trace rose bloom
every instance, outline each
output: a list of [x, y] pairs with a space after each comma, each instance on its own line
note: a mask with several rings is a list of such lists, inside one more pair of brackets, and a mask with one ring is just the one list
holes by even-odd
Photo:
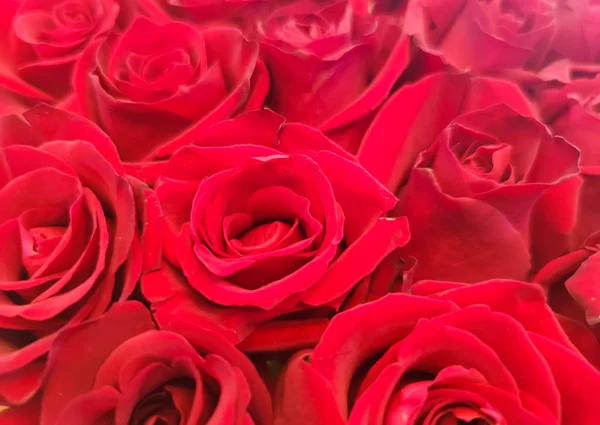
[[[41, 401], [0, 413], [0, 422], [5, 423], [27, 425], [32, 424], [59, 425], [160, 424], [168, 425], [195, 424], [268, 425], [272, 417], [270, 396], [257, 371], [247, 358], [219, 335], [190, 323], [179, 323], [176, 332], [157, 330], [150, 314], [141, 303], [131, 301], [117, 304], [105, 315], [65, 331], [54, 343], [50, 356], [52, 365]], [[77, 359], [77, 367], [73, 367], [73, 359]]]
[[600, 373], [573, 347], [546, 303], [539, 286], [520, 282], [495, 280], [472, 285], [430, 281], [424, 281], [413, 287], [414, 295], [394, 294], [336, 316], [313, 351], [300, 352], [290, 362], [282, 379], [275, 403], [276, 424], [378, 425], [407, 424], [437, 425], [465, 423], [493, 425], [552, 424], [597, 424], [597, 396], [600, 386]]
[[[208, 322], [222, 330], [234, 344], [242, 343], [246, 351], [257, 351], [310, 346], [314, 343], [333, 312], [401, 288], [402, 282], [396, 281], [406, 269], [394, 255], [397, 248], [406, 244], [409, 237], [407, 222], [402, 218], [386, 218], [397, 200], [341, 149], [321, 133], [303, 124], [285, 124], [281, 116], [262, 109], [210, 127], [195, 144], [180, 149], [168, 161], [156, 183], [156, 192], [165, 218], [163, 251], [167, 261], [160, 271], [143, 276], [142, 289], [162, 326], [174, 318]], [[259, 325], [264, 325], [260, 332], [250, 337]]]
[[195, 139], [206, 126], [247, 110], [255, 109], [261, 106], [269, 84], [266, 70], [258, 58], [258, 44], [245, 40], [239, 30], [227, 27], [212, 27], [205, 30], [199, 30], [185, 23], [173, 22], [161, 25], [142, 17], [135, 20], [131, 26], [122, 33], [112, 32], [105, 38], [98, 38], [84, 54], [77, 67], [74, 81], [77, 98], [83, 114], [90, 118], [111, 136], [123, 160], [129, 162], [147, 161], [169, 155], [179, 147]]
[[0, 7], [0, 49], [3, 58], [0, 74], [1, 101], [0, 112], [9, 113], [22, 110], [24, 105], [32, 105], [38, 101], [57, 102], [62, 100], [72, 92], [71, 79], [74, 64], [83, 51], [96, 36], [104, 34], [116, 25], [125, 24], [131, 17], [136, 5], [130, 0], [5, 0]]
[[386, 102], [374, 118], [363, 139], [358, 154], [359, 161], [368, 171], [391, 190], [396, 191], [405, 183], [419, 153], [427, 149], [450, 123], [460, 115], [499, 104], [505, 104], [524, 116], [532, 116], [536, 114], [535, 109], [516, 84], [501, 79], [473, 77], [468, 74], [456, 74], [448, 72], [435, 73], [412, 84], [404, 85]]
[[447, 1], [425, 0], [410, 1], [407, 8], [405, 20], [405, 30], [415, 37], [420, 47], [426, 51], [441, 56], [443, 60], [461, 70], [478, 72], [485, 71], [495, 72], [508, 68], [537, 68], [543, 63], [555, 30], [556, 13], [553, 5], [545, 0], [453, 0]]
[[[400, 200], [397, 211], [410, 219], [412, 234], [425, 236], [412, 238], [412, 245], [406, 248], [423, 267], [418, 267], [416, 279], [427, 278], [459, 280], [469, 282], [499, 277], [527, 280], [531, 269], [539, 268], [548, 259], [546, 253], [553, 249], [549, 245], [549, 234], [568, 232], [577, 211], [575, 200], [578, 196], [581, 183], [578, 166], [579, 151], [562, 138], [551, 136], [543, 125], [532, 118], [521, 116], [505, 105], [498, 105], [493, 107], [460, 116], [441, 133], [435, 143], [422, 154], [406, 185], [400, 193]], [[561, 205], [561, 211], [556, 211], [556, 205]]]
[[[582, 189], [578, 150], [562, 138], [552, 136], [544, 125], [531, 116], [535, 113], [524, 96], [517, 87], [501, 80], [446, 74], [435, 74], [414, 84], [403, 87], [384, 106], [375, 118], [362, 143], [358, 158], [365, 168], [397, 194], [400, 200], [394, 214], [408, 216], [412, 235], [411, 241], [402, 252], [403, 256], [414, 256], [417, 261], [415, 279], [433, 278], [473, 282], [498, 277], [527, 280], [548, 261], [578, 247], [591, 232], [589, 228], [594, 220], [576, 218], [582, 210], [577, 204], [592, 202]], [[576, 241], [566, 243], [564, 236], [572, 232], [576, 220], [581, 222]]]
[[320, 129], [352, 153], [356, 151], [362, 133], [372, 117], [372, 113], [387, 97], [393, 86], [408, 65], [411, 53], [409, 40], [402, 34], [401, 18], [382, 16], [373, 17], [353, 12], [352, 6], [346, 1], [325, 2], [299, 1], [277, 8], [268, 18], [258, 23], [257, 36], [261, 44], [261, 53], [270, 72], [272, 83], [266, 105], [292, 121], [302, 122]]
[[0, 299], [0, 348], [0, 404], [20, 404], [30, 399], [40, 386], [47, 372], [48, 351], [59, 330], [105, 313], [113, 301], [127, 299], [133, 292], [142, 270], [154, 267], [159, 259], [151, 241], [157, 240], [151, 231], [140, 234], [137, 221], [152, 223], [159, 213], [146, 213], [154, 205], [145, 186], [127, 177], [109, 138], [92, 123], [80, 117], [46, 106], [39, 106], [20, 115], [0, 117], [0, 127], [3, 135], [0, 150], [0, 199], [4, 206], [0, 215]]

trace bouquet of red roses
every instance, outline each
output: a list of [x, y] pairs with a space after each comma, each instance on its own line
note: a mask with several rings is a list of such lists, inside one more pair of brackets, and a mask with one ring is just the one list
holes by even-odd
[[1, 0], [0, 11], [0, 425], [596, 425], [600, 423], [600, 130], [600, 2], [596, 0]]

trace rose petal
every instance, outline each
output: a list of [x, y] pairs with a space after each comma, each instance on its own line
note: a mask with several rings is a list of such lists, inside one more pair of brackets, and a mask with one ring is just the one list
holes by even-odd
[[[50, 362], [53, 368], [48, 377], [46, 392], [43, 402], [41, 420], [41, 425], [54, 425], [60, 413], [63, 419], [67, 418], [66, 411], [61, 414], [60, 408], [67, 401], [92, 389], [97, 371], [111, 351], [131, 337], [155, 328], [148, 312], [143, 305], [135, 302], [116, 304], [109, 312], [100, 319], [88, 322], [62, 334], [50, 353]], [[77, 356], [82, 346], [89, 346], [97, 348], [83, 357], [79, 356], [80, 361], [76, 379], [72, 379], [69, 373], [73, 356]], [[94, 410], [88, 405], [85, 410], [93, 414]], [[98, 342], [93, 341], [99, 338]]]

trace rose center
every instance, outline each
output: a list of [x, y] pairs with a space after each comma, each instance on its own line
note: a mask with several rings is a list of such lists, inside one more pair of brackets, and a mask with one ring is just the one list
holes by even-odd
[[33, 275], [38, 269], [44, 265], [62, 239], [67, 229], [66, 227], [60, 227], [43, 227], [31, 228], [22, 238], [23, 264], [29, 275]]
[[469, 158], [465, 161], [465, 165], [473, 170], [478, 174], [485, 174], [490, 172], [493, 166], [490, 156], [486, 157], [477, 157]]
[[29, 231], [32, 239], [32, 248], [34, 252], [38, 253], [44, 250], [45, 245], [49, 245], [50, 244], [55, 245], [62, 237], [67, 230], [63, 227], [44, 227], [42, 228], [34, 228]]
[[500, 9], [502, 13], [507, 14], [513, 16], [518, 19], [523, 19], [524, 16], [522, 12], [518, 6], [514, 1], [510, 0], [503, 0], [501, 1], [500, 2]]
[[314, 40], [322, 37], [329, 33], [331, 28], [327, 23], [317, 16], [309, 15], [304, 15], [304, 16], [288, 18], [278, 29], [278, 36], [283, 40], [297, 44], [306, 44]]
[[315, 39], [320, 37], [325, 34], [325, 30], [322, 25], [319, 21], [315, 19], [311, 19], [308, 23], [298, 23], [295, 26], [299, 31], [306, 35], [307, 38]]
[[428, 400], [428, 404], [427, 412], [419, 423], [423, 425], [496, 425], [499, 418], [495, 412], [490, 411], [489, 415], [485, 413], [478, 407], [466, 402], [452, 402], [432, 399]]
[[503, 27], [519, 33], [524, 33], [530, 31], [534, 24], [534, 16], [525, 12], [521, 7], [518, 1], [510, 0], [479, 0], [483, 3], [487, 5], [487, 7], [494, 9], [492, 16], [497, 16], [497, 24]]
[[512, 168], [510, 163], [511, 153], [511, 147], [505, 144], [493, 144], [483, 141], [484, 142], [474, 143], [465, 150], [454, 149], [454, 152], [465, 167], [471, 171], [475, 175], [501, 183], [509, 180], [512, 174]]
[[452, 409], [452, 410], [442, 414], [436, 421], [431, 423], [433, 425], [493, 425], [493, 422], [491, 422], [474, 409], [466, 407], [457, 407]]
[[142, 75], [145, 80], [149, 82], [155, 81], [172, 72], [176, 67], [183, 66], [190, 66], [190, 57], [184, 50], [179, 49], [174, 51], [154, 56], [147, 59], [144, 64], [142, 70]]
[[[168, 380], [138, 402], [130, 416], [129, 425], [179, 425], [189, 416], [194, 407], [197, 388], [195, 380], [185, 377], [179, 377]], [[212, 392], [212, 386], [205, 382], [206, 386], [202, 390], [201, 412], [195, 412], [199, 414], [197, 423], [207, 423], [217, 404], [217, 399]]]
[[300, 241], [305, 237], [297, 222], [293, 224], [283, 221], [276, 220], [268, 223], [264, 223], [256, 225], [249, 229], [244, 231], [229, 242], [239, 251], [247, 253], [259, 251], [266, 251], [274, 249], [278, 247], [287, 246]]
[[131, 418], [130, 425], [174, 425], [179, 424], [180, 418], [180, 414], [175, 407], [171, 394], [165, 390], [155, 392], [148, 396], [136, 406]]
[[67, 1], [62, 3], [55, 9], [54, 13], [56, 20], [61, 26], [69, 28], [87, 28], [92, 26], [94, 22], [93, 14], [91, 12], [84, 2]]

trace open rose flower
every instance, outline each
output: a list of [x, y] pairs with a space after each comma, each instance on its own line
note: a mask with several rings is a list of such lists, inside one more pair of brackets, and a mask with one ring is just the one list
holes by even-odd
[[76, 71], [75, 84], [78, 100], [84, 114], [93, 120], [110, 135], [124, 161], [135, 162], [167, 156], [179, 147], [194, 139], [204, 126], [230, 117], [243, 111], [260, 107], [268, 88], [268, 78], [264, 66], [258, 59], [258, 45], [245, 40], [239, 30], [227, 27], [215, 27], [201, 31], [187, 24], [173, 22], [161, 26], [145, 18], [138, 18], [124, 33], [113, 32], [105, 39], [99, 39], [87, 50]]
[[49, 347], [61, 328], [101, 315], [114, 301], [127, 299], [133, 292], [144, 264], [150, 264], [152, 253], [146, 237], [141, 242], [137, 222], [142, 216], [136, 214], [136, 208], [145, 202], [144, 186], [126, 177], [110, 139], [92, 123], [77, 116], [45, 106], [39, 106], [19, 116], [7, 116], [0, 118], [1, 139], [0, 146], [0, 200], [3, 206], [0, 218], [0, 348], [0, 403], [19, 404], [31, 398], [39, 387], [45, 374]]
[[455, 0], [447, 1], [425, 0], [415, 0], [410, 2], [406, 12], [405, 29], [409, 34], [414, 35], [420, 46], [428, 52], [439, 55], [450, 64], [462, 70], [481, 71], [497, 71], [508, 68], [536, 68], [541, 65], [554, 33], [555, 19], [555, 12], [551, 4], [545, 0]]
[[371, 17], [355, 14], [347, 1], [325, 2], [299, 1], [275, 10], [269, 18], [258, 24], [257, 30], [263, 56], [270, 72], [272, 84], [266, 105], [290, 120], [309, 124], [324, 131], [351, 152], [355, 152], [361, 134], [371, 118], [370, 114], [386, 99], [392, 87], [409, 63], [410, 47], [408, 39], [402, 35], [400, 21], [386, 16]]
[[417, 295], [393, 294], [375, 302], [359, 306], [334, 318], [314, 351], [298, 353], [290, 363], [282, 381], [275, 407], [276, 425], [390, 425], [394, 424], [419, 425], [473, 424], [498, 425], [592, 425], [597, 423], [597, 394], [600, 389], [600, 373], [573, 347], [548, 307], [539, 287], [521, 282], [496, 280], [473, 285], [465, 285], [442, 282], [423, 282], [413, 288]]
[[[269, 329], [270, 337], [247, 344], [275, 349], [279, 346], [310, 345], [322, 330], [324, 320], [311, 321], [321, 308], [334, 310], [369, 299], [369, 293], [384, 294], [392, 290], [398, 270], [398, 263], [388, 258], [409, 239], [407, 224], [403, 218], [386, 218], [397, 200], [343, 151], [321, 133], [303, 124], [285, 124], [281, 117], [267, 110], [245, 114], [235, 119], [211, 127], [196, 144], [182, 148], [169, 159], [156, 185], [157, 194], [165, 218], [164, 253], [169, 262], [183, 271], [189, 284], [166, 265], [162, 271], [145, 276], [142, 285], [143, 293], [151, 302], [160, 323], [190, 314], [203, 317], [223, 328], [234, 344], [240, 343], [260, 324], [274, 318], [284, 316], [291, 320], [279, 322]], [[302, 336], [306, 330], [311, 336]]]
[[[180, 323], [176, 332], [158, 331], [149, 313], [142, 304], [135, 302], [118, 303], [102, 317], [67, 330], [57, 339], [51, 353], [52, 369], [42, 398], [41, 409], [35, 403], [0, 414], [0, 421], [20, 424], [69, 425], [155, 424], [168, 425], [194, 424], [269, 425], [272, 418], [270, 396], [251, 362], [219, 335], [188, 323]], [[77, 368], [73, 367], [73, 360], [77, 358]]]
[[[471, 282], [498, 277], [527, 280], [531, 269], [537, 269], [548, 261], [548, 253], [556, 248], [548, 239], [550, 234], [564, 234], [570, 231], [577, 213], [577, 199], [581, 185], [578, 165], [579, 151], [562, 138], [551, 136], [544, 125], [532, 118], [523, 116], [504, 105], [497, 105], [489, 108], [461, 115], [440, 134], [434, 144], [421, 155], [406, 185], [400, 192], [397, 213], [408, 217], [413, 237], [404, 254], [414, 256], [419, 264], [414, 279], [444, 279]], [[562, 250], [562, 240], [557, 242]]]
[[[444, 273], [454, 269], [456, 273], [468, 273], [461, 277], [454, 275], [459, 280], [467, 280], [467, 274], [477, 272], [484, 273], [473, 280], [481, 280], [494, 277], [496, 272], [486, 269], [494, 264], [502, 268], [518, 258], [515, 253], [529, 251], [529, 244], [538, 241], [522, 263], [519, 274], [502, 275], [522, 279], [531, 277], [525, 270], [527, 262], [532, 261], [535, 271], [551, 260], [580, 248], [587, 237], [599, 230], [596, 211], [600, 211], [595, 203], [596, 172], [588, 166], [582, 173], [582, 179], [570, 179], [548, 191], [531, 180], [504, 181], [502, 190], [520, 191], [527, 198], [525, 184], [533, 183], [530, 202], [543, 191], [545, 195], [537, 200], [531, 229], [534, 233], [528, 237], [525, 227], [531, 210], [524, 201], [506, 201], [515, 207], [510, 215], [495, 201], [489, 204], [501, 214], [497, 218], [501, 227], [505, 227], [503, 215], [513, 221], [512, 212], [525, 221], [516, 226], [522, 236], [513, 233], [513, 243], [506, 240], [508, 233], [492, 229], [485, 222], [484, 215], [473, 216], [468, 212], [477, 203], [462, 196], [456, 197], [444, 183], [456, 178], [456, 185], [463, 181], [462, 172], [455, 174], [457, 170], [466, 171], [471, 185], [474, 180], [475, 157], [470, 158], [468, 163], [459, 158], [460, 168], [447, 168], [438, 162], [434, 168], [419, 166], [415, 172], [427, 178], [422, 188], [413, 182], [411, 196], [416, 196], [415, 207], [402, 191], [421, 152], [431, 148], [439, 136], [458, 117], [500, 104], [505, 104], [518, 113], [498, 116], [508, 119], [510, 115], [537, 116], [535, 108], [516, 85], [499, 79], [437, 73], [410, 85], [405, 85], [387, 101], [375, 117], [362, 142], [358, 157], [361, 164], [375, 177], [401, 198], [401, 215], [412, 211], [423, 219], [411, 218], [412, 242], [421, 239], [423, 246], [418, 249], [429, 252], [421, 261], [437, 261], [430, 267], [416, 267], [419, 272]], [[521, 117], [516, 121], [529, 122], [525, 127], [515, 126], [502, 136], [487, 134], [500, 144], [490, 152], [492, 161], [488, 166], [494, 165], [500, 156], [496, 151], [504, 142], [507, 146], [517, 142], [518, 137], [524, 137], [522, 145], [529, 148], [518, 152], [511, 147], [511, 157], [525, 155], [528, 161], [535, 157], [538, 166], [557, 173], [562, 168], [553, 162], [570, 158], [572, 168], [576, 166], [575, 149], [570, 149], [571, 156], [534, 154], [536, 146], [546, 145], [552, 138], [539, 122]], [[536, 100], [543, 119], [552, 122], [549, 118], [564, 110], [564, 97], [558, 98], [556, 89], [549, 90], [548, 82], [542, 100]], [[489, 111], [471, 119], [477, 131], [462, 138], [457, 136], [452, 143], [476, 142], [482, 135], [481, 127], [489, 118]], [[429, 204], [427, 193], [438, 193], [440, 197], [433, 204]], [[584, 69], [570, 67], [573, 78], [579, 77]], [[491, 254], [489, 258], [476, 254], [478, 246], [487, 247], [480, 252]], [[566, 145], [559, 137], [555, 142], [550, 142], [549, 146]], [[448, 251], [435, 253], [436, 246], [448, 247]], [[484, 188], [480, 187], [473, 193], [475, 198], [482, 198], [483, 194], [475, 194]], [[479, 225], [486, 227], [479, 234], [475, 229]], [[436, 245], [428, 244], [427, 240], [437, 240]], [[427, 223], [434, 224], [435, 233], [430, 233], [432, 229]], [[461, 203], [465, 209], [453, 210]], [[427, 229], [425, 234], [418, 232], [418, 228]], [[509, 262], [496, 261], [505, 256]], [[557, 203], [561, 205], [562, 215], [556, 207]], [[532, 142], [525, 141], [530, 133]], [[460, 253], [453, 248], [461, 246]], [[489, 174], [485, 178], [496, 178]], [[439, 175], [440, 183], [435, 182]], [[432, 192], [423, 189], [430, 187]]]
[[130, 18], [135, 6], [131, 0], [6, 0], [0, 7], [0, 51], [2, 62], [0, 69], [0, 87], [3, 91], [0, 112], [10, 113], [26, 105], [40, 101], [55, 102], [62, 100], [71, 92], [71, 76], [76, 61], [84, 50], [96, 36], [104, 34], [120, 23], [124, 23]]
[[420, 152], [429, 148], [446, 126], [460, 115], [499, 104], [506, 104], [524, 116], [534, 116], [535, 112], [533, 107], [517, 85], [501, 79], [473, 77], [468, 74], [454, 74], [447, 72], [435, 73], [412, 84], [407, 84], [400, 88], [382, 107], [374, 118], [361, 143], [358, 153], [359, 162], [374, 176], [393, 192], [397, 192], [406, 181]]

